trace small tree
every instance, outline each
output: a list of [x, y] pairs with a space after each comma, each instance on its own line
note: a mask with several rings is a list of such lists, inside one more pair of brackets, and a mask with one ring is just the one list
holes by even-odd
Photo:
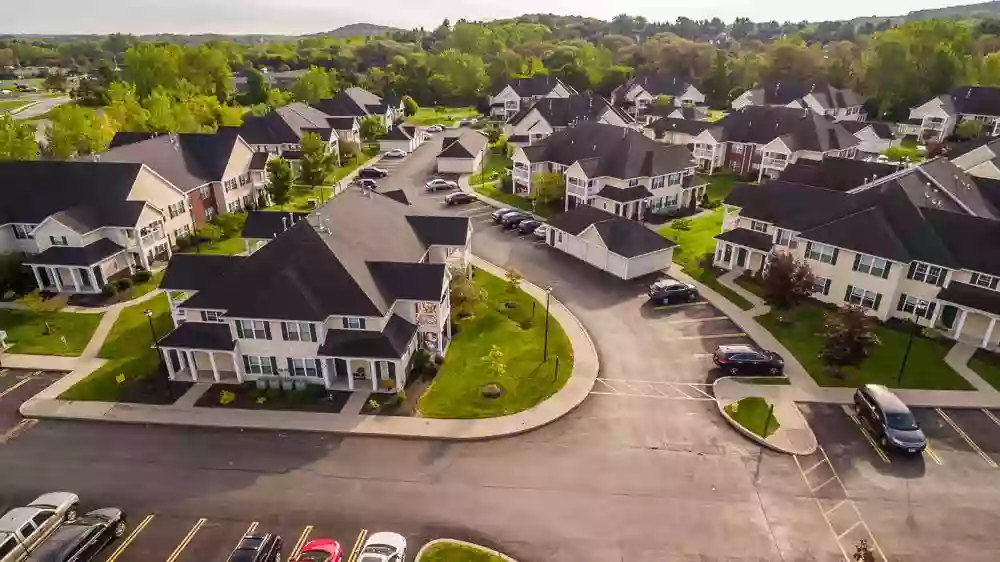
[[452, 278], [450, 284], [452, 304], [459, 316], [468, 316], [472, 314], [476, 305], [488, 298], [488, 293], [485, 287], [477, 286], [472, 278], [466, 272], [456, 272]]
[[383, 117], [376, 115], [370, 115], [363, 118], [359, 121], [359, 128], [362, 139], [367, 142], [370, 142], [385, 135], [387, 131]]
[[866, 358], [874, 346], [881, 344], [875, 332], [876, 320], [866, 314], [863, 308], [849, 305], [826, 314], [825, 321], [824, 343], [819, 356], [828, 364], [835, 367], [852, 366], [857, 366]]
[[767, 270], [763, 280], [766, 293], [778, 306], [784, 308], [794, 305], [798, 301], [811, 295], [815, 277], [808, 264], [802, 261], [795, 260], [794, 256], [787, 252], [775, 252], [769, 257]]
[[654, 104], [661, 107], [673, 105], [673, 98], [668, 95], [658, 95], [654, 100]]
[[278, 205], [282, 205], [287, 203], [292, 184], [292, 172], [289, 162], [283, 158], [271, 159], [267, 164], [268, 183], [266, 188], [273, 202]]
[[403, 108], [405, 116], [414, 116], [419, 109], [419, 107], [417, 103], [410, 95], [405, 95], [402, 99]]
[[520, 283], [524, 277], [515, 269], [512, 267], [506, 270], [505, 275], [505, 280], [508, 292], [513, 293], [517, 291], [520, 287]]
[[563, 198], [565, 193], [565, 180], [563, 175], [557, 172], [540, 172], [533, 177], [532, 182], [532, 197], [537, 203], [545, 205]]
[[222, 228], [214, 224], [208, 223], [198, 228], [195, 232], [195, 236], [198, 241], [199, 245], [204, 242], [213, 243], [223, 238], [225, 234]]
[[977, 137], [982, 133], [983, 127], [983, 122], [975, 119], [967, 119], [959, 123], [955, 128], [955, 136], [965, 139], [971, 139]]
[[361, 153], [360, 146], [355, 142], [349, 140], [339, 141], [339, 153], [342, 160], [343, 161], [352, 159]]
[[42, 85], [47, 89], [52, 90], [64, 91], [67, 89], [68, 83], [67, 77], [63, 73], [55, 71], [51, 71], [46, 74]]
[[498, 381], [505, 378], [507, 370], [506, 362], [504, 360], [504, 354], [500, 348], [496, 345], [492, 345], [488, 354], [480, 359], [487, 361], [487, 367], [494, 378]]
[[491, 145], [495, 145], [499, 141], [502, 136], [503, 132], [501, 128], [498, 124], [494, 123], [490, 123], [482, 132], [486, 135], [488, 141]]
[[334, 170], [336, 163], [327, 143], [314, 133], [306, 133], [302, 138], [301, 143], [302, 155], [300, 173], [300, 181], [306, 185], [317, 186], [324, 184], [327, 178]]

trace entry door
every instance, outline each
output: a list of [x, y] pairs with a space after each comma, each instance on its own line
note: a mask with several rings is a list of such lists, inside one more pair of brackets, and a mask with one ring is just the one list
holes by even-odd
[[53, 286], [55, 284], [49, 274], [49, 269], [46, 267], [40, 267], [35, 270], [39, 273], [40, 279], [45, 287]]
[[945, 305], [942, 310], [940, 317], [941, 322], [945, 327], [949, 329], [953, 328], [956, 317], [958, 312], [957, 308], [951, 305]]
[[740, 267], [746, 267], [747, 255], [748, 251], [744, 248], [737, 248], [737, 265]]
[[732, 246], [727, 244], [725, 247], [724, 258], [723, 256], [723, 261], [728, 262], [726, 263], [730, 262], [732, 255]]

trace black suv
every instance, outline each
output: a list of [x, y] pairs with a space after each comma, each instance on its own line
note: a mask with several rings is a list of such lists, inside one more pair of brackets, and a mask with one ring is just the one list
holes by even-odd
[[859, 417], [875, 434], [883, 449], [891, 448], [910, 453], [922, 452], [926, 447], [926, 439], [917, 421], [907, 406], [894, 394], [884, 386], [875, 384], [867, 384], [857, 389], [854, 398], [855, 408]]
[[244, 536], [229, 557], [226, 562], [281, 562], [281, 552], [282, 540], [279, 535], [266, 533], [264, 534], [249, 534]]
[[92, 511], [60, 526], [37, 547], [25, 561], [30, 562], [86, 562], [97, 559], [101, 551], [111, 542], [122, 537], [127, 529], [125, 511], [119, 508], [105, 508]]
[[389, 175], [388, 171], [380, 168], [372, 167], [363, 168], [358, 171], [358, 178], [364, 178], [375, 179], [387, 177]]
[[696, 286], [671, 279], [666, 279], [657, 281], [650, 285], [647, 292], [650, 300], [663, 304], [667, 304], [678, 301], [694, 301], [698, 296], [698, 292]]
[[782, 373], [784, 362], [779, 354], [749, 345], [722, 345], [717, 348], [713, 355], [713, 362], [719, 367], [726, 370], [730, 375], [750, 375], [763, 374], [778, 375]]

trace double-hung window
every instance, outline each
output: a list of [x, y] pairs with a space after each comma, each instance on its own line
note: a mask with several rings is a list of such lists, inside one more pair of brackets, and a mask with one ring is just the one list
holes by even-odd
[[221, 322], [222, 312], [218, 311], [201, 311], [200, 315], [203, 322]]
[[241, 319], [236, 321], [237, 334], [240, 339], [248, 339], [271, 340], [271, 336], [269, 322], [261, 320], [249, 320]]
[[631, 187], [635, 187], [640, 185], [642, 180], [639, 178], [633, 178], [628, 181], [628, 186]]
[[832, 281], [831, 279], [818, 276], [815, 276], [813, 285], [812, 292], [817, 293], [828, 296]]
[[343, 317], [343, 327], [347, 329], [364, 330], [366, 325], [365, 319], [360, 317]]
[[743, 152], [743, 144], [739, 143], [732, 143], [732, 146], [731, 144], [733, 154], [742, 154]]
[[839, 252], [835, 247], [824, 244], [812, 242], [808, 242], [806, 250], [806, 258], [828, 264], [836, 265], [837, 257]]
[[907, 277], [910, 279], [938, 286], [942, 286], [946, 275], [946, 270], [940, 267], [918, 262], [912, 262]]
[[249, 374], [264, 375], [273, 375], [277, 374], [276, 363], [276, 358], [272, 357], [249, 355], [243, 355], [243, 359], [245, 371]]
[[792, 232], [786, 229], [776, 228], [775, 245], [789, 246], [791, 241]]
[[882, 295], [873, 291], [866, 290], [863, 288], [851, 285], [848, 285], [844, 300], [849, 303], [866, 309], [877, 310], [881, 303]]
[[873, 256], [868, 255], [858, 254], [855, 258], [853, 269], [860, 272], [865, 273], [882, 278], [888, 278], [891, 265], [887, 260]]
[[1000, 280], [997, 276], [988, 275], [979, 273], [973, 273], [969, 283], [981, 287], [996, 290], [998, 286], [998, 280]]
[[50, 243], [55, 246], [68, 246], [68, 240], [66, 236], [50, 236]]
[[287, 341], [296, 341], [311, 342], [316, 341], [315, 326], [308, 322], [282, 322], [283, 339]]
[[657, 176], [652, 179], [652, 188], [655, 189], [663, 188], [666, 183], [665, 176]]
[[289, 374], [294, 377], [321, 377], [321, 369], [318, 360], [305, 358], [288, 358], [288, 366]]
[[34, 239], [34, 234], [33, 236], [34, 227], [30, 225], [14, 224], [12, 228], [13, 228], [14, 237], [17, 239]]
[[768, 224], [764, 222], [756, 220], [751, 220], [751, 225], [750, 223], [751, 230], [758, 232], [765, 233], [767, 232]]
[[905, 294], [901, 294], [897, 306], [898, 311], [914, 315], [922, 318], [929, 319], [933, 317], [936, 303], [920, 298]]

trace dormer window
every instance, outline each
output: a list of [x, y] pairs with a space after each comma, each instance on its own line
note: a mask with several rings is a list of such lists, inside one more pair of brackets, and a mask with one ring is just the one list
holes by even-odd
[[360, 317], [343, 317], [343, 326], [345, 329], [360, 330], [364, 330], [366, 326], [365, 319]]
[[998, 285], [998, 280], [1000, 280], [997, 276], [989, 275], [978, 273], [973, 273], [969, 283], [977, 286], [987, 288], [992, 290], [996, 290]]
[[757, 232], [766, 233], [768, 228], [768, 223], [756, 220], [751, 220], [750, 226], [752, 230]]

